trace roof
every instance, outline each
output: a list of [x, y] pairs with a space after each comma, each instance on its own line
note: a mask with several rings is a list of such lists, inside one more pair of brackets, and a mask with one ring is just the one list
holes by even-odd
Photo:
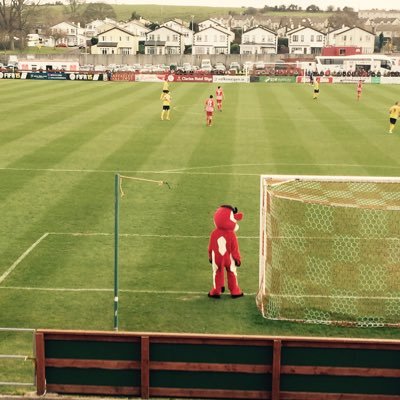
[[312, 27], [308, 26], [305, 27], [303, 26], [300, 27], [296, 28], [288, 32], [287, 31], [287, 35], [291, 35], [295, 33], [299, 32], [305, 29], [310, 29], [314, 31], [323, 35], [325, 35], [326, 34]]
[[277, 33], [273, 31], [272, 30], [260, 25], [259, 26], [253, 27], [249, 29], [248, 30], [243, 32], [243, 34], [245, 34], [252, 31], [256, 29], [261, 29], [266, 31], [275, 35], [277, 35]]
[[228, 36], [230, 35], [230, 33], [215, 26], [210, 26], [194, 34], [196, 37], [196, 35], [204, 32], [210, 29], [212, 29], [217, 30], [217, 31], [222, 33]]
[[336, 35], [342, 35], [340, 34], [346, 33], [352, 30], [357, 29], [364, 31], [367, 33], [371, 34], [371, 35], [375, 36], [376, 35], [372, 32], [360, 27], [354, 26], [356, 27], [348, 28], [348, 29], [341, 32]]
[[98, 35], [101, 35], [105, 33], [109, 32], [113, 30], [118, 30], [125, 33], [130, 35], [131, 36], [138, 37], [138, 36], [134, 34], [130, 31], [122, 28], [118, 26], [114, 26], [106, 30], [99, 33]]

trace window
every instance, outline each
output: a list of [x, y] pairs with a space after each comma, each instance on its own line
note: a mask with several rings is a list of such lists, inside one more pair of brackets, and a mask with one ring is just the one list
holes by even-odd
[[169, 42], [170, 41], [170, 37], [168, 34], [166, 37], [166, 41]]
[[310, 40], [312, 42], [316, 41], [315, 40], [315, 39], [314, 35], [311, 35]]
[[344, 42], [345, 41], [347, 40], [347, 36], [345, 34], [343, 37]]
[[208, 41], [208, 37], [206, 34], [204, 37], [204, 41], [208, 42], [206, 41]]
[[102, 36], [102, 41], [105, 42], [106, 40], [106, 36]]
[[293, 35], [292, 38], [293, 43], [294, 42], [298, 42], [299, 38], [298, 40], [298, 35]]
[[151, 34], [147, 37], [149, 37], [149, 40], [154, 40], [154, 36], [155, 35]]
[[172, 39], [174, 42], [178, 42], [179, 40], [179, 39], [178, 35], [173, 35]]
[[301, 35], [301, 42], [304, 42], [304, 35]]
[[266, 39], [264, 35], [261, 37], [261, 42], [264, 43], [265, 43]]
[[323, 40], [323, 35], [317, 35], [317, 42], [322, 42]]
[[248, 43], [249, 41], [248, 36], [246, 35], [244, 36], [243, 37], [243, 43]]
[[366, 41], [370, 41], [371, 37], [370, 36], [366, 36]]
[[199, 42], [203, 41], [202, 40], [202, 38], [199, 34], [197, 37], [196, 35], [196, 40]]

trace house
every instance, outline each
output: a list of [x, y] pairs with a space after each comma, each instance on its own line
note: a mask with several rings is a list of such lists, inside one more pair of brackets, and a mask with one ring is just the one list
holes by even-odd
[[97, 45], [91, 46], [91, 54], [105, 54], [132, 55], [137, 54], [139, 49], [139, 37], [128, 31], [124, 29], [117, 27], [112, 27], [112, 28], [102, 32], [98, 34], [98, 41]]
[[240, 54], [252, 55], [257, 54], [277, 54], [278, 38], [278, 34], [262, 26], [258, 26], [243, 32], [241, 45], [240, 46]]
[[343, 26], [339, 28], [333, 29], [327, 31], [326, 36], [325, 45], [328, 46], [335, 46], [335, 37], [336, 35], [349, 29], [349, 27], [344, 25]]
[[94, 20], [85, 25], [85, 36], [88, 38], [96, 37], [97, 36], [99, 32], [103, 32], [110, 29], [115, 26], [117, 26], [116, 22], [107, 18], [106, 20]]
[[193, 43], [193, 38], [194, 32], [190, 29], [185, 26], [182, 21], [179, 21], [175, 19], [164, 22], [161, 26], [165, 26], [175, 31], [180, 33], [182, 35], [185, 47], [186, 46], [191, 46]]
[[196, 55], [197, 54], [203, 55], [206, 54], [230, 54], [230, 46], [231, 40], [230, 36], [227, 32], [223, 30], [218, 27], [211, 26], [194, 34], [194, 43], [192, 47], [192, 54]]
[[121, 24], [120, 23], [120, 27], [134, 34], [134, 35], [139, 37], [139, 41], [145, 41], [146, 39], [146, 34], [152, 31], [151, 30], [151, 29], [147, 27], [143, 24], [137, 20], [132, 20], [125, 23]]
[[321, 54], [322, 49], [325, 44], [325, 34], [322, 32], [310, 27], [301, 27], [292, 30], [287, 33], [289, 50], [289, 54], [298, 54], [317, 55]]
[[146, 34], [145, 49], [145, 54], [161, 55], [170, 54], [184, 54], [184, 46], [185, 46], [182, 34], [166, 26], [160, 26], [160, 27]]
[[84, 35], [84, 29], [80, 27], [80, 24], [75, 25], [75, 24], [67, 22], [62, 22], [50, 27], [51, 36], [48, 41], [50, 46], [84, 46], [86, 43], [86, 38]]
[[351, 46], [362, 47], [362, 54], [371, 54], [374, 52], [375, 44], [375, 34], [369, 31], [359, 27], [352, 27], [339, 33], [335, 35], [335, 46]]
[[213, 18], [211, 18], [201, 22], [198, 24], [199, 30], [200, 31], [204, 30], [210, 27], [214, 27], [219, 29], [219, 30], [224, 32], [228, 34], [230, 38], [230, 43], [231, 41], [232, 43], [235, 38], [235, 34], [228, 28], [219, 21]]

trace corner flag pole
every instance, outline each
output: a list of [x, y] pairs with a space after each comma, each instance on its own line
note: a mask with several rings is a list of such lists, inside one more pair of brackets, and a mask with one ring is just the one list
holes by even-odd
[[118, 266], [119, 258], [119, 195], [120, 179], [120, 175], [116, 173], [115, 178], [115, 210], [114, 233], [114, 330], [118, 330], [119, 325], [118, 314], [118, 303], [119, 281], [119, 277], [118, 279], [119, 271], [119, 264]]
[[120, 196], [123, 197], [124, 193], [122, 189], [122, 178], [137, 181], [156, 183], [161, 186], [162, 185], [167, 185], [170, 190], [171, 188], [169, 183], [165, 181], [161, 181], [136, 177], [125, 176], [116, 173], [114, 183], [115, 202], [114, 221], [114, 330], [118, 331], [119, 327], [118, 307], [119, 305], [119, 213], [120, 209], [119, 202]]

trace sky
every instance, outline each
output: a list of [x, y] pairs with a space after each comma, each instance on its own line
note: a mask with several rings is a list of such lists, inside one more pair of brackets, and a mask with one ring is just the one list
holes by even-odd
[[287, 6], [291, 4], [295, 4], [302, 7], [304, 9], [309, 5], [314, 4], [324, 10], [330, 5], [343, 8], [345, 6], [354, 8], [355, 10], [362, 9], [362, 10], [376, 8], [389, 10], [390, 9], [400, 10], [400, 0], [316, 0], [262, 0], [182, 0], [118, 0], [114, 2], [129, 4], [146, 4], [169, 5], [179, 5], [183, 6], [187, 5], [200, 6], [240, 7], [250, 7], [263, 8], [265, 5], [272, 6], [284, 4]]

